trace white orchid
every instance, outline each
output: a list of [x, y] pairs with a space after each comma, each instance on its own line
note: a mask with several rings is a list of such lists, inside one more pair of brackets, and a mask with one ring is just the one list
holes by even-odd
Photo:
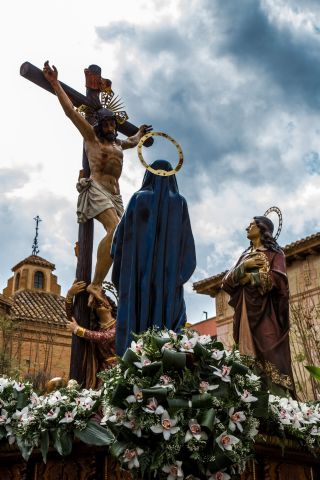
[[58, 422], [60, 423], [71, 423], [73, 422], [75, 417], [77, 413], [77, 408], [75, 408], [71, 411], [66, 411], [63, 418]]
[[205, 392], [214, 390], [220, 387], [218, 386], [220, 385], [211, 385], [207, 382], [205, 381], [201, 381], [199, 385], [199, 392], [201, 393], [205, 393]]
[[13, 387], [14, 388], [19, 392], [24, 390], [25, 389], [25, 385], [24, 383], [15, 381]]
[[193, 439], [200, 440], [206, 440], [208, 437], [206, 433], [201, 430], [201, 426], [200, 425], [196, 419], [191, 419], [189, 422], [189, 429], [186, 433], [185, 438], [185, 442], [188, 442]]
[[187, 335], [183, 335], [180, 341], [180, 351], [183, 352], [188, 352], [192, 353], [194, 351], [193, 349], [197, 342], [197, 337], [193, 337], [189, 338], [188, 337]]
[[133, 467], [138, 468], [139, 468], [140, 464], [138, 458], [138, 456], [142, 454], [145, 451], [138, 447], [134, 449], [126, 449], [123, 455], [123, 462], [128, 463], [128, 467], [130, 471]]
[[146, 407], [141, 408], [147, 413], [154, 414], [163, 414], [164, 412], [164, 406], [163, 408], [160, 404], [159, 406], [157, 399], [154, 397], [150, 397], [152, 398], [147, 399], [147, 402]]
[[105, 425], [107, 421], [109, 421], [116, 424], [117, 425], [122, 425], [124, 420], [126, 416], [126, 410], [124, 410], [118, 407], [112, 407], [111, 411], [107, 412], [106, 414], [103, 418], [100, 423]]
[[138, 369], [142, 369], [144, 365], [145, 366], [150, 365], [152, 363], [150, 359], [144, 355], [143, 354], [139, 362], [134, 362], [134, 364]]
[[173, 380], [167, 375], [161, 375], [159, 379], [159, 383], [158, 383], [153, 387], [155, 388], [157, 387], [166, 388], [170, 389], [175, 390], [174, 383], [173, 385]]
[[45, 419], [50, 420], [55, 420], [58, 416], [60, 412], [60, 408], [58, 407], [54, 408], [56, 409], [52, 409], [47, 412], [47, 414], [45, 414]]
[[75, 399], [75, 403], [79, 406], [86, 410], [90, 410], [93, 406], [95, 402], [92, 398], [88, 396], [89, 397], [78, 397]]
[[196, 331], [193, 336], [196, 340], [196, 341], [202, 345], [206, 345], [212, 341], [212, 339], [210, 335], [199, 335]]
[[165, 409], [161, 417], [161, 423], [157, 425], [153, 426], [150, 427], [151, 431], [156, 434], [163, 433], [163, 436], [165, 440], [169, 440], [171, 435], [177, 433], [180, 429], [180, 427], [176, 427], [177, 419], [171, 419], [167, 411]]
[[258, 398], [254, 396], [246, 389], [245, 389], [241, 395], [240, 393], [240, 398], [242, 402], [249, 403], [254, 402], [258, 400]]
[[225, 353], [224, 350], [213, 349], [211, 355], [211, 356], [214, 360], [218, 361], [222, 359]]
[[136, 353], [140, 355], [143, 353], [143, 340], [141, 339], [139, 339], [138, 342], [132, 341], [131, 344], [130, 348]]
[[8, 419], [8, 413], [5, 409], [1, 409], [0, 420], [0, 426], [10, 422], [10, 416]]
[[141, 437], [142, 433], [141, 429], [136, 419], [132, 416], [130, 416], [128, 420], [123, 422], [123, 425], [127, 428], [131, 430], [137, 437]]
[[169, 465], [165, 465], [162, 469], [163, 472], [168, 473], [167, 480], [181, 480], [184, 478], [184, 474], [182, 468], [181, 469], [182, 463], [182, 461], [176, 461], [175, 464]]
[[233, 433], [237, 428], [242, 432], [243, 432], [243, 428], [241, 424], [242, 421], [243, 423], [246, 419], [246, 417], [243, 411], [240, 411], [234, 412], [235, 408], [233, 407], [229, 409], [229, 419], [230, 417], [229, 424], [229, 428]]
[[133, 395], [126, 397], [126, 400], [129, 404], [139, 402], [139, 403], [142, 402], [143, 398], [142, 390], [136, 385], [134, 385], [133, 388]]
[[218, 368], [214, 366], [210, 366], [216, 371], [212, 373], [221, 378], [222, 381], [227, 382], [231, 382], [230, 372], [232, 368], [225, 365], [223, 365], [221, 369]]
[[0, 380], [0, 393], [2, 393], [4, 389], [8, 387], [11, 383], [9, 379], [5, 377], [1, 377]]
[[240, 440], [236, 437], [227, 433], [227, 431], [224, 431], [220, 436], [216, 438], [216, 441], [218, 445], [222, 450], [226, 450], [231, 451], [233, 446], [233, 445], [237, 444]]

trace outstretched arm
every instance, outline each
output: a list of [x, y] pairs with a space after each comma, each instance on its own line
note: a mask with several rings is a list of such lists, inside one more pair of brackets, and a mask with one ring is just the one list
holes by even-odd
[[136, 146], [137, 146], [140, 140], [145, 134], [150, 132], [152, 130], [152, 126], [150, 125], [145, 125], [145, 124], [140, 126], [138, 131], [135, 135], [131, 136], [124, 140], [121, 140], [121, 145], [123, 150], [124, 149], [132, 148]]
[[95, 137], [95, 133], [93, 128], [81, 114], [75, 110], [71, 101], [61, 86], [58, 77], [58, 72], [55, 66], [50, 67], [49, 62], [50, 61], [46, 61], [43, 70], [43, 74], [46, 79], [51, 85], [54, 90], [65, 113], [70, 119], [80, 132], [86, 141], [92, 141]]

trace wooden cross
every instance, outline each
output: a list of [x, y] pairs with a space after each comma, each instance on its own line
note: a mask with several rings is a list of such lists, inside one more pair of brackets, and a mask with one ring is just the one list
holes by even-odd
[[[100, 101], [101, 83], [107, 81], [101, 78], [101, 68], [96, 65], [91, 65], [85, 70], [86, 80], [86, 97], [67, 85], [60, 81], [62, 87], [69, 97], [75, 107], [86, 106], [94, 110], [99, 110], [102, 106]], [[78, 237], [78, 257], [76, 273], [76, 277], [78, 281], [83, 280], [87, 285], [91, 283], [92, 259], [93, 239], [93, 218], [85, 223], [79, 224]], [[72, 334], [71, 360], [70, 363], [70, 378], [77, 380], [79, 384], [85, 385], [86, 381], [86, 352], [88, 352], [86, 341]], [[53, 94], [55, 93], [51, 86], [44, 77], [41, 70], [28, 62], [21, 64], [20, 73], [24, 78], [29, 80]], [[90, 328], [90, 310], [87, 305], [88, 299], [88, 293], [83, 293], [75, 297], [74, 311], [75, 317], [80, 325], [85, 328]], [[127, 136], [135, 135], [139, 128], [127, 121], [126, 121], [118, 126], [118, 130], [123, 134]], [[89, 163], [83, 147], [82, 164], [84, 176], [88, 178], [90, 175]], [[152, 144], [153, 140], [149, 138], [145, 144], [147, 146]], [[90, 121], [89, 115], [87, 118]]]

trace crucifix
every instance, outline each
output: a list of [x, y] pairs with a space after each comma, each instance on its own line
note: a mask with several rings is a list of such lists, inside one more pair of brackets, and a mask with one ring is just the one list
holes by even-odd
[[[137, 145], [144, 134], [151, 130], [151, 126], [143, 125], [138, 128], [128, 122], [125, 112], [120, 111], [121, 103], [117, 100], [112, 101], [111, 81], [101, 78], [101, 68], [96, 65], [92, 65], [85, 69], [86, 83], [86, 97], [59, 81], [57, 69], [46, 61], [42, 71], [26, 61], [20, 68], [21, 75], [57, 96], [64, 111], [82, 135], [84, 140], [82, 167], [77, 188], [80, 193], [77, 208], [79, 226], [78, 243], [78, 260], [76, 274], [77, 281], [85, 281], [88, 291], [77, 296], [74, 306], [74, 314], [80, 326], [89, 328], [90, 310], [88, 304], [95, 298], [103, 303], [104, 299], [102, 294], [101, 285], [112, 263], [110, 248], [112, 236], [123, 210], [118, 181], [122, 170], [123, 150]], [[71, 354], [70, 377], [76, 380], [84, 386], [86, 382], [83, 360], [85, 356], [85, 342], [73, 334]], [[106, 230], [106, 235], [101, 241], [98, 248], [96, 266], [92, 281], [91, 279], [93, 235], [93, 217], [100, 221]], [[124, 140], [117, 139], [117, 129], [129, 137]], [[78, 111], [73, 108], [77, 107], [85, 113], [85, 117]], [[144, 144], [147, 146], [152, 144], [151, 138]], [[100, 93], [104, 101], [104, 106], [100, 98]]]

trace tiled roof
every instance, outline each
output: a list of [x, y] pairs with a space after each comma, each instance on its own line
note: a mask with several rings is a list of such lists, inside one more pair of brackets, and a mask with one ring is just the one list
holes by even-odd
[[12, 299], [0, 293], [0, 303], [5, 304], [11, 306], [12, 304]]
[[64, 307], [64, 298], [55, 294], [44, 292], [34, 292], [29, 290], [26, 290], [15, 293], [12, 297], [13, 303], [12, 312], [17, 319], [25, 320], [48, 323], [62, 326], [65, 324], [67, 319]]
[[291, 243], [287, 245], [283, 248], [285, 254], [291, 253], [292, 250], [297, 248], [298, 247], [302, 247], [306, 246], [307, 247], [310, 243], [319, 244], [320, 244], [320, 231], [316, 233], [311, 235], [304, 238]]
[[39, 256], [35, 255], [30, 255], [30, 256], [21, 261], [11, 269], [13, 272], [22, 266], [22, 265], [27, 264], [35, 265], [47, 268], [50, 268], [51, 270], [55, 270], [55, 266], [54, 264]]

